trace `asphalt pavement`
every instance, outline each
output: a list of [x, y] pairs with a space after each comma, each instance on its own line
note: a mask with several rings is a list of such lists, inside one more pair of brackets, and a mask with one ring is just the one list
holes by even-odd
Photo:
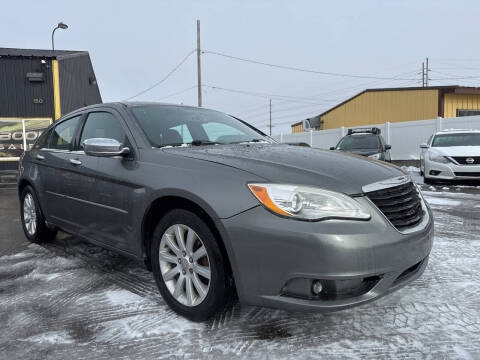
[[374, 302], [336, 313], [294, 313], [262, 308], [236, 305], [209, 321], [202, 323], [189, 322], [170, 311], [159, 294], [151, 274], [139, 263], [62, 233], [51, 243], [43, 245], [28, 245], [20, 228], [17, 196], [14, 190], [0, 189], [0, 279], [0, 359], [176, 359], [228, 358], [269, 359], [311, 358], [338, 359], [480, 359], [480, 186], [422, 185], [423, 193], [433, 210], [436, 224], [436, 236], [428, 267], [421, 278], [398, 291]]

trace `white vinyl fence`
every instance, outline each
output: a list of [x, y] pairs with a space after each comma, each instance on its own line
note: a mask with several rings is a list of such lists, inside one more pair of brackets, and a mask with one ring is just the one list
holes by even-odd
[[[392, 145], [391, 154], [393, 160], [415, 160], [419, 159], [420, 148], [419, 147], [421, 143], [425, 143], [434, 132], [446, 129], [476, 129], [480, 130], [480, 116], [465, 116], [467, 117], [445, 118], [441, 118], [425, 120], [403, 122], [376, 124], [361, 127], [378, 127], [381, 131], [386, 143]], [[283, 143], [293, 143], [304, 142], [315, 148], [328, 149], [333, 146], [335, 146], [342, 137], [347, 134], [348, 129], [346, 126], [334, 129], [314, 131], [312, 130], [300, 133], [290, 134], [282, 134], [274, 136], [275, 139]]]

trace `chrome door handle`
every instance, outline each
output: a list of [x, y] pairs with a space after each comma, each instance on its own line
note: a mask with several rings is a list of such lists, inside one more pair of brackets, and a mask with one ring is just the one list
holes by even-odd
[[82, 164], [82, 162], [76, 159], [71, 159], [69, 160], [71, 164], [77, 166]]
[[44, 160], [45, 158], [43, 155], [37, 154], [36, 157], [37, 160]]

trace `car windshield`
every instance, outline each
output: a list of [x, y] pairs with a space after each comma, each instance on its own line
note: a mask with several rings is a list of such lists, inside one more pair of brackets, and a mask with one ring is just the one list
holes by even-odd
[[242, 121], [230, 116], [217, 111], [204, 109], [182, 107], [178, 106], [154, 105], [146, 105], [142, 106], [134, 106], [131, 109], [138, 123], [153, 147], [198, 145], [227, 144], [249, 142], [270, 142], [271, 140], [262, 133]]
[[380, 142], [378, 136], [366, 135], [352, 135], [343, 138], [339, 143], [337, 147], [340, 150], [365, 149], [376, 149], [380, 148]]
[[480, 146], [480, 133], [457, 133], [453, 134], [444, 134], [435, 136], [434, 141], [433, 139], [432, 147], [442, 147], [465, 146]]

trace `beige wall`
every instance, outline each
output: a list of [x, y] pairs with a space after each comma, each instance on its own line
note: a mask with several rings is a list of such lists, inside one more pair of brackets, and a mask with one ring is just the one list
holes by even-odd
[[476, 94], [448, 94], [448, 93], [444, 95], [444, 117], [457, 117], [457, 109], [470, 110], [480, 110], [480, 95]]
[[412, 90], [390, 91], [381, 91], [367, 92], [338, 107], [320, 118], [324, 121], [322, 129], [328, 129], [337, 128], [341, 126], [361, 126], [389, 122], [411, 121], [436, 118], [438, 115], [438, 90], [434, 89], [430, 90]]
[[303, 126], [301, 122], [300, 124], [296, 124], [291, 126], [292, 128], [292, 133], [298, 133], [303, 131]]

